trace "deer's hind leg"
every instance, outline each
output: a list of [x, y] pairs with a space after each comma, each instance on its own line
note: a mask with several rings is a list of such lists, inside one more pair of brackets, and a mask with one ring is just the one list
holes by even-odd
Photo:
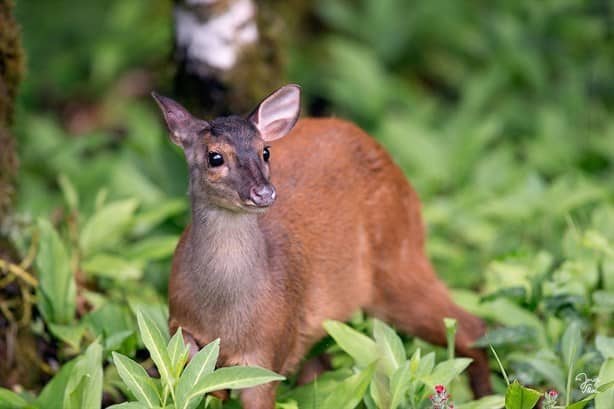
[[379, 286], [375, 304], [371, 310], [374, 314], [391, 323], [403, 332], [416, 336], [434, 344], [444, 346], [446, 342], [445, 326], [443, 321], [445, 317], [456, 318], [458, 326], [455, 343], [455, 349], [459, 355], [472, 358], [473, 362], [469, 368], [471, 387], [477, 398], [492, 393], [487, 355], [483, 350], [470, 347], [473, 343], [485, 333], [485, 326], [481, 319], [469, 313], [454, 303], [445, 285], [436, 277], [429, 261], [423, 256], [417, 256], [401, 271], [397, 271], [392, 276], [388, 275], [379, 282], [386, 283], [395, 283], [391, 285]]

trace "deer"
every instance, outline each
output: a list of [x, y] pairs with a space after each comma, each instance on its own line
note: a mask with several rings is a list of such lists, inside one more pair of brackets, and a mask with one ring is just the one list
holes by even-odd
[[[483, 321], [455, 304], [443, 282], [437, 277], [425, 249], [425, 232], [419, 197], [387, 151], [376, 140], [350, 121], [332, 118], [299, 118], [301, 87], [289, 83], [267, 96], [248, 116], [225, 116], [208, 121], [197, 118], [173, 99], [152, 93], [164, 116], [171, 141], [183, 149], [189, 170], [189, 197], [191, 201], [191, 222], [185, 229], [174, 252], [169, 287], [169, 327], [172, 334], [180, 327], [192, 354], [216, 338], [222, 339], [218, 366], [255, 365], [286, 375], [294, 373], [311, 347], [326, 335], [322, 323], [329, 319], [347, 321], [358, 309], [392, 324], [398, 330], [437, 345], [447, 344], [443, 317], [456, 318], [458, 325], [455, 348], [459, 355], [473, 358], [469, 370], [471, 388], [477, 398], [491, 393], [487, 352], [471, 345], [486, 332]], [[274, 382], [240, 391], [242, 407], [249, 409], [273, 409], [278, 383]]]

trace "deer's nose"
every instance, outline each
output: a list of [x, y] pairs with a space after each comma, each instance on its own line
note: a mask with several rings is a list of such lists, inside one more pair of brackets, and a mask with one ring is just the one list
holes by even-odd
[[275, 201], [276, 193], [275, 188], [271, 185], [267, 184], [265, 185], [253, 186], [250, 190], [250, 198], [257, 206], [264, 207], [269, 206]]

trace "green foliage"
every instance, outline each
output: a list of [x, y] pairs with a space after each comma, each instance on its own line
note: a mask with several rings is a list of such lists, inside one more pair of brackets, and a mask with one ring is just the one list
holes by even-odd
[[[443, 0], [350, 1], [316, 1], [311, 16], [318, 26], [300, 33], [284, 30], [290, 49], [289, 78], [303, 85], [305, 111], [342, 116], [357, 122], [387, 147], [420, 193], [429, 232], [428, 249], [441, 276], [451, 285], [456, 302], [488, 321], [489, 331], [476, 345], [495, 347], [499, 355], [491, 362], [497, 395], [471, 402], [465, 377], [468, 361], [454, 356], [455, 323], [447, 322], [448, 351], [414, 338], [401, 338], [381, 321], [354, 319], [350, 326], [333, 321], [324, 324], [333, 341], [325, 345], [335, 368], [307, 386], [284, 382], [278, 396], [278, 407], [379, 407], [424, 409], [433, 386], [441, 382], [453, 391], [457, 409], [498, 409], [508, 397], [514, 408], [531, 404], [537, 391], [555, 388], [561, 393], [557, 404], [576, 409], [586, 405], [609, 409], [614, 398], [614, 362], [612, 320], [614, 309], [614, 108], [609, 8], [602, 0], [455, 2]], [[16, 224], [7, 228], [23, 258], [36, 248], [35, 267], [39, 282], [33, 328], [41, 339], [58, 347], [53, 360], [61, 366], [37, 396], [0, 389], [0, 407], [81, 407], [104, 391], [118, 403], [125, 396], [136, 400], [115, 407], [140, 408], [177, 402], [179, 407], [233, 407], [201, 394], [210, 388], [264, 381], [257, 372], [214, 371], [220, 343], [209, 344], [186, 365], [187, 350], [179, 334], [168, 336], [165, 296], [171, 255], [187, 218], [187, 173], [182, 155], [168, 143], [155, 107], [144, 94], [169, 79], [164, 61], [169, 57], [171, 1], [62, 1], [44, 3], [21, 1], [16, 6], [30, 65], [15, 119], [21, 159]], [[146, 346], [162, 378], [153, 380], [134, 358]], [[598, 380], [595, 393], [582, 393], [579, 373]]]
[[346, 374], [345, 368], [338, 370], [339, 377], [323, 378], [310, 385], [303, 386], [289, 392], [284, 398], [295, 402], [301, 407], [350, 408], [355, 408], [362, 400], [367, 407], [396, 409], [397, 408], [419, 408], [423, 406], [435, 385], [448, 385], [469, 366], [471, 359], [450, 357], [436, 364], [434, 351], [422, 357], [420, 347], [408, 358], [403, 342], [393, 329], [376, 318], [373, 322], [373, 339], [340, 322], [328, 321], [323, 325], [341, 349], [351, 357], [355, 364], [354, 373]]
[[124, 355], [113, 352], [113, 361], [118, 370], [119, 375], [136, 401], [129, 404], [120, 404], [111, 406], [116, 409], [128, 407], [194, 409], [199, 405], [206, 393], [219, 390], [248, 388], [273, 381], [282, 381], [283, 377], [265, 369], [254, 367], [227, 367], [215, 370], [219, 352], [219, 340], [212, 342], [199, 351], [186, 367], [189, 348], [183, 341], [181, 330], [177, 331], [170, 340], [164, 329], [158, 327], [155, 319], [142, 311], [137, 310], [137, 319], [142, 339], [161, 376], [160, 381], [150, 377], [143, 367]]

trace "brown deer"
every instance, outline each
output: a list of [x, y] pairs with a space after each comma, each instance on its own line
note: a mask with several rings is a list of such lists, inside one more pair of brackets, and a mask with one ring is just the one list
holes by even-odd
[[[437, 278], [425, 252], [425, 237], [419, 199], [400, 169], [381, 146], [358, 127], [341, 119], [299, 119], [300, 87], [288, 84], [264, 99], [250, 115], [222, 117], [209, 121], [198, 119], [172, 99], [153, 94], [164, 115], [172, 141], [184, 150], [189, 168], [189, 190], [192, 207], [192, 223], [185, 230], [175, 251], [169, 289], [171, 333], [180, 327], [193, 352], [217, 338], [221, 338], [220, 365], [257, 365], [285, 375], [295, 370], [310, 347], [325, 334], [322, 324], [325, 319], [347, 320], [358, 308], [389, 322], [401, 330], [442, 346], [446, 341], [443, 317], [458, 319], [456, 351], [474, 360], [470, 367], [471, 385], [476, 397], [491, 393], [487, 355], [470, 345], [485, 333], [482, 321], [454, 304], [444, 284]], [[241, 391], [242, 406], [251, 409], [273, 409], [277, 384], [273, 383]]]

